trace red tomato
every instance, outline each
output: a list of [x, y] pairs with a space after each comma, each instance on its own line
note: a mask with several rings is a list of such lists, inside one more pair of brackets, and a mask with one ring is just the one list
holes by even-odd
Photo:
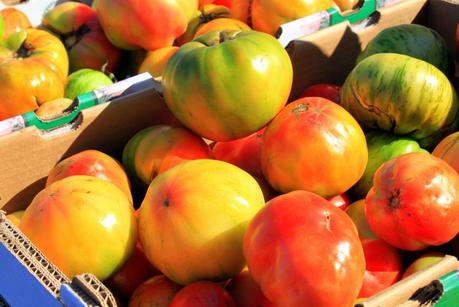
[[123, 299], [128, 300], [139, 285], [150, 277], [160, 274], [158, 270], [152, 266], [145, 256], [139, 241], [138, 240], [133, 253], [124, 265], [113, 275], [106, 281], [107, 286], [115, 293]]
[[236, 306], [234, 301], [227, 291], [222, 287], [212, 282], [206, 281], [199, 281], [191, 284], [185, 287], [177, 293], [169, 306], [172, 307], [187, 307], [191, 306], [210, 307], [234, 307]]
[[357, 182], [364, 172], [368, 158], [368, 152], [364, 133], [355, 119], [341, 106], [327, 99], [318, 97], [307, 97], [292, 102], [283, 108], [278, 114], [268, 125], [262, 138], [261, 155], [261, 164], [263, 173], [266, 179], [275, 190], [285, 193], [296, 190], [305, 190], [316, 193], [327, 198], [345, 192]]
[[226, 6], [226, 7], [231, 8], [232, 1], [230, 0], [216, 0], [212, 2], [217, 5], [221, 5]]
[[356, 228], [346, 213], [330, 204], [327, 200], [313, 193], [305, 191], [295, 191], [274, 198], [265, 205], [250, 222], [244, 237], [243, 248], [248, 267], [254, 280], [260, 285], [262, 291], [275, 306], [304, 306], [305, 301], [311, 306], [351, 306], [361, 287], [365, 269], [365, 262], [363, 250]]
[[212, 149], [213, 154], [215, 159], [225, 161], [237, 166], [248, 172], [252, 175], [258, 177], [263, 177], [260, 161], [261, 155], [261, 144], [263, 135], [265, 128], [262, 129], [246, 137], [232, 141], [222, 142], [216, 142]]
[[337, 195], [328, 199], [329, 203], [330, 202], [336, 207], [340, 209], [345, 211], [350, 205], [352, 203], [350, 198], [349, 197], [346, 193], [342, 193], [342, 194]]
[[235, 301], [236, 305], [239, 307], [272, 307], [273, 305], [264, 295], [258, 285], [253, 279], [250, 274], [248, 270], [244, 270], [232, 279], [229, 283], [226, 288]]
[[400, 254], [397, 249], [379, 239], [371, 240], [373, 239], [368, 240], [364, 239], [362, 243], [365, 256], [366, 270], [362, 286], [358, 297], [370, 297], [383, 290], [400, 280], [402, 270], [403, 270], [401, 258]]
[[378, 237], [398, 248], [409, 250], [420, 250], [432, 245], [440, 245], [452, 240], [459, 230], [459, 176], [455, 170], [443, 160], [427, 153], [414, 152], [399, 156], [386, 162], [379, 167], [374, 176], [374, 183], [367, 195], [365, 202], [365, 214], [372, 230]]
[[171, 302], [175, 296], [180, 290], [181, 286], [173, 282], [163, 275], [160, 275], [153, 277], [144, 282], [139, 286], [137, 288], [131, 297], [129, 301], [129, 307], [147, 307], [151, 306], [162, 307], [168, 307]]
[[300, 97], [322, 97], [330, 100], [336, 103], [340, 103], [340, 94], [341, 86], [330, 84], [323, 83], [319, 84], [315, 84], [308, 87], [301, 93]]

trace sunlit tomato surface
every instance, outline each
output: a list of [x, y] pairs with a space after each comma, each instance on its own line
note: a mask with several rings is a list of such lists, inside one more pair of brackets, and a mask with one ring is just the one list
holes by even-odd
[[99, 178], [88, 176], [71, 176], [55, 182], [38, 193], [26, 210], [20, 223], [20, 229], [44, 255], [62, 271], [67, 277], [72, 278], [76, 275], [84, 273], [92, 273], [102, 281], [118, 270], [130, 256], [133, 251], [136, 240], [137, 228], [132, 204], [121, 190], [113, 184]]
[[244, 237], [244, 253], [249, 270], [253, 278], [260, 286], [262, 291], [275, 306], [304, 306], [305, 301], [311, 306], [351, 306], [361, 287], [365, 269], [364, 253], [355, 226], [345, 212], [337, 208], [321, 197], [313, 193], [305, 191], [295, 191], [277, 197], [268, 202], [251, 221]]
[[68, 72], [68, 57], [64, 46], [59, 39], [46, 31], [34, 29], [29, 29], [22, 32], [18, 32], [10, 36], [17, 35], [14, 39], [14, 43], [8, 46], [10, 48], [0, 47], [0, 78], [1, 82], [0, 99], [0, 120], [37, 109], [39, 105], [51, 100], [63, 97], [65, 82]]
[[261, 150], [261, 163], [263, 174], [273, 188], [283, 193], [295, 190], [305, 190], [313, 192], [327, 198], [343, 193], [359, 180], [365, 169], [368, 158], [368, 152], [364, 133], [355, 119], [343, 108], [337, 104], [324, 98], [316, 97], [306, 97], [290, 103], [268, 124], [263, 136]]
[[330, 100], [336, 103], [340, 103], [340, 93], [341, 87], [337, 85], [322, 83], [320, 84], [315, 84], [308, 87], [300, 94], [300, 97], [322, 97]]
[[147, 0], [143, 1], [131, 0], [97, 0], [96, 9], [100, 23], [107, 37], [112, 44], [122, 49], [134, 49], [143, 48], [151, 51], [162, 47], [171, 46], [176, 38], [183, 34], [186, 30], [188, 22], [190, 21], [198, 7], [198, 0]]
[[374, 176], [374, 183], [365, 200], [365, 213], [370, 227], [377, 236], [396, 247], [407, 250], [420, 250], [432, 245], [442, 245], [455, 237], [459, 230], [459, 174], [444, 161], [427, 153], [414, 152], [402, 155], [386, 162], [377, 170]]
[[162, 273], [175, 282], [184, 285], [201, 280], [223, 281], [239, 273], [246, 264], [242, 252], [242, 239], [248, 223], [265, 204], [262, 192], [256, 180], [246, 172], [237, 167], [222, 161], [206, 159], [198, 159], [181, 163], [156, 177], [150, 185], [139, 211], [139, 233], [145, 255]]
[[47, 178], [46, 185], [48, 186], [54, 182], [70, 176], [81, 175], [93, 176], [110, 182], [114, 184], [123, 191], [132, 203], [132, 199], [129, 180], [125, 172], [120, 163], [110, 156], [98, 150], [84, 150], [60, 161], [52, 168]]
[[282, 108], [287, 102], [291, 89], [293, 77], [292, 64], [287, 52], [275, 38], [264, 33], [248, 30], [250, 31], [214, 31], [198, 37], [193, 41], [182, 46], [170, 59], [166, 65], [162, 79], [165, 99], [167, 106], [182, 124], [204, 138], [214, 141], [229, 141], [247, 136], [257, 131], [267, 124]]
[[220, 160], [228, 162], [237, 166], [257, 177], [263, 177], [261, 169], [261, 142], [265, 128], [264, 128], [246, 137], [232, 141], [224, 142], [216, 142], [212, 148], [214, 158]]
[[399, 251], [387, 243], [379, 239], [372, 240], [364, 239], [363, 238], [362, 243], [365, 256], [366, 270], [362, 286], [360, 291], [358, 297], [370, 297], [380, 292], [397, 282], [401, 277], [402, 270], [403, 270], [401, 257]]
[[88, 68], [98, 70], [104, 69], [113, 72], [118, 64], [120, 57], [120, 51], [108, 41], [98, 21], [98, 18], [95, 10], [89, 6], [83, 3], [70, 1], [59, 4], [45, 14], [42, 21], [42, 25], [48, 29], [52, 30], [53, 33], [59, 35], [67, 50], [69, 55], [70, 73], [83, 68]]
[[338, 6], [341, 11], [344, 11], [352, 9], [356, 7], [356, 6], [359, 2], [359, 0], [333, 0], [334, 3]]
[[194, 38], [212, 31], [221, 30], [249, 30], [251, 29], [248, 25], [241, 21], [236, 19], [230, 18], [218, 18], [213, 20], [212, 20], [205, 24], [200, 27], [196, 32], [194, 36]]
[[230, 280], [230, 281], [226, 287], [226, 289], [232, 297], [238, 307], [273, 307], [273, 305], [264, 295], [261, 291], [259, 286], [253, 279], [250, 274], [248, 270], [243, 270], [243, 271]]
[[190, 131], [184, 128], [165, 125], [156, 125], [144, 129], [135, 134], [127, 143], [123, 151], [122, 162], [131, 179], [144, 186], [148, 186], [152, 180], [156, 177], [160, 170], [163, 162], [171, 162], [170, 159], [175, 158], [182, 160], [187, 160], [211, 157], [211, 151], [207, 144], [201, 138]]
[[281, 24], [325, 10], [333, 6], [333, 2], [330, 0], [291, 0], [287, 1], [269, 0], [232, 0], [231, 10], [233, 18], [236, 18], [243, 21], [252, 26], [254, 30], [265, 32], [269, 34], [275, 34]]
[[138, 73], [148, 72], [154, 77], [158, 77], [162, 76], [165, 66], [170, 57], [179, 49], [177, 46], [168, 46], [170, 47], [165, 47], [154, 50], [147, 53], [138, 70]]
[[136, 288], [135, 292], [132, 295], [129, 301], [128, 307], [169, 307], [173, 299], [178, 292], [182, 287], [168, 279], [165, 275], [159, 275], [149, 279]]
[[22, 12], [13, 7], [8, 7], [0, 10], [0, 19], [2, 19], [3, 25], [3, 36], [4, 37], [0, 36], [0, 40], [8, 38], [12, 33], [18, 32], [32, 27], [30, 22], [27, 16]]
[[191, 306], [210, 307], [237, 307], [234, 301], [232, 298], [224, 288], [214, 283], [206, 281], [200, 281], [189, 285], [183, 288], [179, 291], [171, 302], [170, 307], [187, 307]]

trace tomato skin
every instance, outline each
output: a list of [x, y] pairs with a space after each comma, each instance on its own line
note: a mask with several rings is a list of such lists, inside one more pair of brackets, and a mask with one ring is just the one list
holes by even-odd
[[330, 0], [291, 0], [287, 1], [269, 0], [233, 0], [231, 9], [233, 18], [236, 18], [243, 21], [252, 26], [254, 30], [261, 31], [273, 35], [277, 31], [281, 24], [325, 10], [333, 6], [333, 2]]
[[[4, 48], [0, 48], [0, 78], [2, 81], [2, 88], [0, 92], [0, 121], [7, 118], [37, 109], [40, 105], [54, 99], [62, 98], [64, 93], [65, 82], [68, 72], [68, 57], [64, 46], [59, 39], [45, 31], [32, 28], [14, 34], [21, 35], [19, 34], [24, 33], [20, 50], [11, 50]], [[17, 53], [27, 53], [21, 56]]]
[[234, 300], [232, 298], [224, 288], [214, 283], [207, 281], [200, 281], [189, 285], [183, 288], [179, 291], [171, 302], [170, 307], [186, 307], [190, 306], [211, 307], [236, 307]]
[[240, 307], [273, 307], [273, 305], [264, 295], [261, 291], [259, 286], [253, 279], [250, 274], [248, 270], [243, 270], [243, 271], [230, 280], [230, 281], [226, 287], [226, 289], [234, 299], [237, 306]]
[[40, 250], [51, 261], [69, 278], [84, 273], [93, 273], [99, 280], [104, 281], [120, 268], [131, 255], [135, 246], [137, 234], [137, 225], [132, 204], [120, 188], [109, 182], [96, 177], [77, 175], [58, 180], [38, 193], [25, 211], [19, 225], [21, 230]]
[[459, 132], [455, 132], [448, 135], [439, 142], [436, 146], [432, 152], [432, 156], [433, 155], [440, 158], [445, 161], [451, 166], [459, 173]]
[[253, 176], [262, 178], [263, 176], [261, 168], [261, 146], [263, 134], [265, 130], [265, 127], [260, 130], [246, 137], [226, 142], [216, 142], [212, 148], [213, 155], [215, 159], [225, 161], [241, 168], [248, 172]]
[[253, 278], [260, 286], [263, 293], [275, 306], [303, 306], [305, 301], [311, 306], [351, 306], [361, 287], [365, 269], [364, 253], [355, 226], [346, 213], [330, 204], [327, 200], [313, 193], [305, 191], [294, 191], [274, 198], [266, 204], [251, 221], [244, 237], [244, 253], [249, 270]]
[[148, 307], [152, 306], [159, 307], [168, 307], [177, 293], [179, 292], [182, 287], [168, 279], [165, 275], [158, 275], [147, 280], [138, 286], [132, 295], [129, 301], [128, 307]]
[[21, 31], [25, 29], [31, 28], [32, 26], [27, 16], [22, 12], [13, 7], [8, 7], [0, 10], [0, 18], [3, 18], [3, 37], [0, 37], [0, 40], [8, 38], [12, 33]]
[[399, 156], [386, 162], [378, 168], [374, 176], [374, 183], [365, 200], [365, 214], [372, 230], [377, 236], [390, 244], [401, 249], [410, 250], [420, 250], [432, 245], [442, 245], [455, 237], [459, 230], [459, 176], [455, 170], [444, 161], [427, 153], [414, 152]]
[[345, 192], [360, 179], [365, 169], [368, 158], [368, 152], [364, 133], [358, 123], [345, 109], [329, 100], [319, 97], [305, 97], [292, 102], [282, 109], [276, 117], [268, 124], [262, 140], [261, 155], [261, 164], [263, 173], [266, 179], [274, 189], [284, 193], [295, 190], [307, 190], [328, 198]]
[[153, 77], [158, 77], [162, 76], [165, 66], [170, 57], [179, 49], [177, 46], [168, 46], [170, 47], [165, 47], [157, 49], [156, 50], [147, 52], [147, 53], [140, 66], [137, 73], [149, 72]]
[[203, 24], [196, 32], [194, 36], [194, 38], [212, 31], [221, 30], [249, 30], [251, 29], [248, 25], [241, 21], [233, 18], [218, 18], [212, 20], [207, 23]]
[[139, 236], [146, 256], [163, 274], [178, 284], [185, 285], [202, 280], [223, 281], [237, 274], [243, 269], [245, 262], [242, 251], [242, 239], [248, 223], [252, 218], [265, 204], [263, 193], [256, 180], [246, 172], [226, 162], [210, 159], [197, 159], [180, 163], [156, 177], [151, 183], [139, 211]]
[[396, 249], [387, 243], [379, 239], [372, 240], [364, 239], [363, 238], [362, 243], [365, 256], [366, 269], [362, 287], [359, 293], [358, 297], [370, 297], [389, 287], [390, 286], [400, 280], [402, 269], [403, 271], [401, 256], [397, 249]]
[[325, 83], [318, 83], [320, 84], [315, 84], [308, 87], [300, 94], [300, 98], [305, 97], [322, 97], [330, 100], [334, 102], [339, 104], [340, 100], [340, 94], [341, 86]]
[[93, 176], [110, 182], [118, 186], [126, 195], [132, 204], [132, 198], [129, 180], [124, 170], [119, 162], [110, 156], [98, 150], [84, 150], [62, 160], [55, 165], [48, 175], [46, 182], [46, 186], [50, 185], [54, 182], [70, 176], [81, 175]]
[[106, 65], [105, 69], [110, 72], [113, 72], [118, 64], [121, 55], [119, 50], [108, 41], [99, 23], [96, 11], [89, 6], [83, 3], [70, 1], [62, 3], [47, 12], [43, 18], [42, 25], [60, 35], [62, 41], [67, 49], [69, 57], [69, 72], [73, 72], [85, 68], [100, 70]]
[[128, 49], [130, 50], [142, 48], [151, 51], [163, 47], [172, 46], [174, 40], [185, 32], [188, 23], [191, 19], [194, 13], [198, 8], [198, 0], [148, 0], [144, 1], [128, 0], [97, 0], [96, 9], [100, 23], [107, 37], [113, 45], [121, 49]]
[[[291, 61], [288, 54], [275, 38], [264, 33], [250, 30], [246, 31], [214, 31], [200, 36], [191, 42], [184, 45], [172, 56], [166, 65], [163, 76], [164, 97], [168, 107], [180, 122], [200, 136], [213, 141], [229, 141], [247, 136], [257, 131], [267, 124], [282, 108], [287, 102], [291, 89], [293, 77], [293, 70]], [[218, 78], [214, 77], [218, 70]]]
[[346, 210], [351, 204], [351, 200], [347, 193], [344, 193], [337, 195], [330, 198], [327, 200], [329, 201], [336, 207], [342, 210], [346, 211]]

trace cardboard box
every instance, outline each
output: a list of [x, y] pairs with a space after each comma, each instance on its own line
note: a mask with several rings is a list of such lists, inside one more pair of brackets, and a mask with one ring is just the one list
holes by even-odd
[[[108, 103], [99, 105], [82, 111], [66, 132], [46, 134], [34, 127], [29, 127], [0, 138], [0, 208], [8, 212], [26, 208], [35, 194], [44, 187], [45, 178], [52, 167], [61, 159], [85, 149], [98, 149], [117, 156], [130, 137], [140, 130], [150, 125], [169, 122], [170, 115], [153, 80], [146, 80], [124, 95]], [[294, 79], [292, 98], [296, 97], [307, 85], [322, 82], [341, 83], [353, 67], [356, 57], [369, 40], [382, 30], [393, 25], [416, 22], [427, 25], [438, 31], [447, 41], [451, 52], [457, 55], [453, 42], [455, 28], [459, 20], [459, 5], [456, 1], [428, 0], [406, 0], [396, 5], [381, 9], [371, 17], [370, 26], [363, 28], [343, 23], [294, 41], [287, 48], [294, 64]], [[71, 281], [49, 262], [45, 258], [12, 224], [2, 218], [0, 225], [0, 295], [13, 306], [27, 306], [27, 302], [34, 305], [50, 306], [61, 303], [77, 306], [85, 306], [95, 304], [102, 306], [116, 306], [113, 295], [98, 281], [92, 275], [83, 275]], [[378, 301], [377, 306], [390, 306], [406, 301], [417, 288], [424, 286], [439, 275], [459, 268], [455, 259], [447, 258], [441, 266], [417, 275], [417, 277], [395, 286], [390, 294], [391, 300]]]

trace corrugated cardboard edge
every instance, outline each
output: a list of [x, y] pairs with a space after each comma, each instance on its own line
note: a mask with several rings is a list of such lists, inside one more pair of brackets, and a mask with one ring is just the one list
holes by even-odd
[[73, 279], [71, 284], [74, 288], [78, 288], [82, 290], [86, 294], [92, 298], [99, 306], [105, 307], [114, 307], [118, 305], [114, 296], [107, 287], [92, 274], [83, 274], [77, 276]]
[[40, 252], [24, 234], [12, 223], [6, 218], [4, 213], [0, 210], [0, 243], [6, 246], [9, 251], [31, 272], [32, 272], [41, 283], [58, 300], [59, 294], [59, 290], [62, 283], [68, 283], [71, 281]]

